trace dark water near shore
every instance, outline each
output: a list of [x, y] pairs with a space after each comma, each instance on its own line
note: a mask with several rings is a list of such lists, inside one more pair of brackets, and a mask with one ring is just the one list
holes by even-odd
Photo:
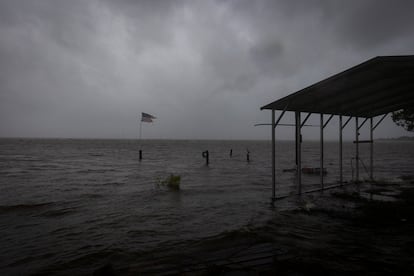
[[[9, 139], [0, 139], [0, 275], [11, 275], [47, 272], [54, 274], [88, 274], [109, 261], [120, 266], [126, 266], [151, 252], [162, 252], [164, 248], [169, 248], [227, 233], [265, 226], [276, 211], [268, 206], [271, 193], [271, 178], [270, 141], [181, 141], [155, 140], [142, 142], [144, 159], [140, 162], [138, 158], [139, 143], [132, 140]], [[382, 179], [395, 179], [399, 176], [414, 174], [414, 142], [379, 141], [375, 143], [375, 177]], [[277, 142], [277, 172], [278, 194], [286, 194], [296, 191], [293, 173], [282, 173], [283, 169], [294, 168], [294, 142]], [[325, 147], [325, 165], [329, 171], [324, 182], [334, 184], [338, 181], [338, 143], [326, 142]], [[303, 146], [303, 166], [319, 167], [319, 142], [305, 142]], [[354, 153], [354, 144], [344, 143], [344, 166], [345, 180], [350, 181], [352, 177], [351, 159]], [[181, 189], [177, 191], [171, 190], [159, 183], [172, 173], [181, 176]], [[319, 187], [319, 176], [304, 176], [304, 190]], [[369, 145], [361, 145], [361, 158], [367, 168], [369, 167]], [[205, 149], [210, 151], [210, 165], [206, 166], [201, 154]], [[294, 203], [287, 201], [280, 204], [281, 209], [295, 209]], [[360, 178], [368, 178], [368, 174], [361, 165]], [[246, 149], [250, 150], [250, 162], [246, 162]], [[229, 157], [229, 150], [233, 148], [233, 157]]]

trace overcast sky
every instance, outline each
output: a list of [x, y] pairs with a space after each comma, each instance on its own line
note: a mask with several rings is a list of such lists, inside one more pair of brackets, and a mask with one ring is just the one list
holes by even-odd
[[[347, 1], [321, 0], [253, 1], [249, 0], [219, 1], [201, 1], [64, 0], [0, 0], [0, 136], [13, 137], [131, 138], [137, 138], [141, 111], [158, 117], [153, 124], [145, 123], [142, 128], [142, 138], [231, 139], [270, 139], [270, 126], [254, 127], [254, 123], [270, 123], [271, 111], [260, 111], [261, 106], [378, 55], [414, 54], [414, 1], [364, 0]], [[412, 134], [394, 125], [388, 118], [377, 130], [376, 137], [395, 137]], [[279, 127], [277, 131], [278, 138], [287, 139], [293, 138], [293, 129]], [[336, 118], [327, 130], [327, 139], [337, 139], [337, 128]], [[306, 129], [304, 135], [310, 139], [318, 138], [319, 129]], [[349, 138], [353, 135], [353, 125], [349, 129]]]

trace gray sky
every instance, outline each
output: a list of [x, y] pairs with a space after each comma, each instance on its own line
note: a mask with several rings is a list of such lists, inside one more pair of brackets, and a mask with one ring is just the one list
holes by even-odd
[[[137, 138], [141, 111], [153, 114], [158, 118], [155, 123], [143, 125], [143, 138], [252, 139], [270, 139], [270, 127], [252, 127], [256, 123], [270, 123], [270, 111], [260, 111], [261, 106], [378, 55], [414, 54], [414, 1], [362, 0], [349, 1], [321, 0], [253, 1], [249, 0], [219, 1], [195, 1], [69, 0], [0, 0], [0, 136], [14, 137], [133, 138]], [[396, 126], [389, 119], [377, 129], [376, 137], [396, 137], [411, 134]], [[293, 137], [293, 129], [278, 128], [277, 138], [288, 139]], [[337, 139], [336, 119], [327, 130], [327, 139]], [[306, 129], [304, 135], [310, 139], [318, 138], [318, 129]], [[351, 138], [352, 130], [347, 137]]]

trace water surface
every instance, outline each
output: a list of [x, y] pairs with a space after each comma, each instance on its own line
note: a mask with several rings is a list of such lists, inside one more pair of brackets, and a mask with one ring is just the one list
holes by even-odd
[[[269, 199], [271, 195], [271, 145], [269, 141], [183, 141], [155, 140], [138, 142], [133, 140], [14, 139], [0, 139], [0, 272], [11, 275], [34, 273], [48, 270], [57, 273], [90, 273], [106, 261], [110, 261], [124, 265], [137, 260], [149, 252], [160, 251], [165, 248], [248, 228], [261, 227], [270, 221], [277, 210], [270, 208]], [[375, 175], [381, 179], [394, 179], [398, 176], [412, 174], [414, 161], [414, 143], [409, 142], [381, 141], [375, 144]], [[277, 142], [277, 195], [292, 193], [296, 191], [294, 174], [282, 170], [295, 167], [294, 142]], [[327, 142], [325, 146], [325, 165], [329, 171], [324, 182], [335, 184], [338, 180], [338, 143]], [[303, 144], [303, 166], [319, 167], [319, 142], [308, 142]], [[352, 180], [354, 147], [353, 143], [344, 143], [344, 172], [346, 181]], [[181, 175], [180, 191], [170, 190], [161, 182], [171, 174]], [[319, 176], [304, 176], [304, 190], [319, 187]], [[361, 157], [365, 166], [369, 165], [369, 148], [361, 145]], [[210, 154], [210, 163], [207, 167], [201, 153], [207, 149]], [[286, 200], [279, 208], [295, 208], [295, 204]], [[361, 166], [360, 178], [368, 178], [368, 172]], [[140, 147], [143, 151], [143, 160], [139, 162], [138, 153]], [[250, 154], [250, 163], [246, 159], [247, 150]], [[234, 155], [228, 156], [231, 148]]]

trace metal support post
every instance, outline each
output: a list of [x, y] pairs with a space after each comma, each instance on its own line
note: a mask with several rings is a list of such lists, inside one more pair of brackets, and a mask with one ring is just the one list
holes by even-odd
[[276, 183], [275, 166], [276, 168], [275, 159], [275, 111], [276, 110], [272, 109], [272, 150], [272, 201], [274, 201], [276, 197], [275, 189]]
[[343, 183], [343, 168], [342, 163], [343, 159], [342, 152], [343, 148], [342, 133], [343, 128], [342, 127], [342, 115], [340, 115], [339, 118], [339, 166], [340, 176], [339, 181], [341, 186]]
[[[284, 115], [288, 107], [288, 105], [286, 105], [284, 109], [278, 118], [276, 122], [275, 122], [273, 127], [275, 128], [277, 126]], [[272, 124], [273, 126], [273, 121]]]
[[355, 135], [356, 155], [355, 159], [356, 169], [356, 182], [359, 182], [359, 132], [358, 117], [355, 117], [355, 121], [356, 125], [355, 130]]
[[304, 120], [303, 119], [303, 123], [302, 121], [300, 126], [303, 127], [309, 118], [312, 114], [313, 113], [308, 113]]
[[388, 113], [384, 114], [383, 116], [376, 124], [373, 128], [373, 130], [375, 130], [381, 122], [385, 119], [388, 114]]
[[373, 125], [373, 119], [371, 116], [370, 121], [370, 141], [371, 139], [370, 148], [370, 181], [373, 181], [373, 142], [374, 144], [373, 135], [373, 130], [374, 132]]
[[365, 120], [358, 126], [358, 130], [362, 128], [362, 126], [366, 123], [369, 118], [365, 118]]
[[324, 187], [323, 173], [324, 159], [324, 130], [323, 132], [324, 126], [323, 115], [321, 112], [320, 117], [320, 176], [321, 188], [323, 191]]
[[334, 116], [333, 113], [324, 124], [323, 127], [324, 129], [331, 120]]
[[288, 105], [286, 105], [284, 109], [275, 122], [275, 111], [276, 110], [272, 109], [272, 124], [271, 122], [272, 130], [272, 200], [274, 201], [276, 198], [276, 168], [275, 149], [275, 129], [284, 115], [288, 107]]
[[348, 119], [342, 127], [342, 129], [344, 129], [348, 123], [349, 123], [352, 118], [353, 117], [349, 117]]
[[296, 111], [295, 114], [296, 135], [295, 139], [296, 141], [296, 154], [297, 166], [296, 170], [297, 182], [298, 194], [301, 194], [301, 146], [301, 120], [300, 112]]

